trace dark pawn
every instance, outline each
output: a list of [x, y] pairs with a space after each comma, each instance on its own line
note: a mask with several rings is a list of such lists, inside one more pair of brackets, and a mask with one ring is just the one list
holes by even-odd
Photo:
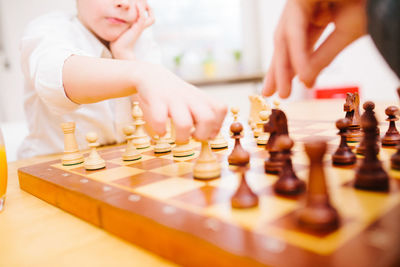
[[335, 208], [331, 205], [327, 187], [323, 167], [323, 158], [327, 148], [327, 145], [325, 141], [318, 140], [305, 144], [305, 149], [310, 162], [308, 189], [306, 203], [305, 207], [298, 211], [298, 222], [300, 226], [308, 230], [320, 232], [327, 232], [332, 231], [338, 228], [340, 220], [339, 215]]
[[259, 200], [258, 201], [258, 196], [253, 192], [246, 182], [245, 170], [244, 166], [240, 168], [241, 175], [241, 179], [240, 184], [237, 190], [231, 199], [231, 204], [233, 208], [241, 209], [250, 208], [258, 206]]
[[294, 144], [294, 142], [287, 136], [280, 136], [276, 141], [278, 146], [281, 151], [281, 155], [284, 160], [284, 164], [280, 172], [278, 181], [274, 185], [274, 191], [279, 194], [286, 195], [297, 195], [305, 191], [305, 183], [297, 177], [293, 169], [291, 157], [291, 150]]
[[359, 96], [357, 92], [353, 93], [347, 93], [346, 98], [346, 100], [344, 106], [344, 110], [346, 113], [345, 118], [349, 119], [350, 123], [349, 127], [348, 128], [347, 141], [350, 142], [360, 142], [362, 138], [362, 134], [360, 124], [360, 118], [359, 105], [360, 101], [359, 100]]
[[281, 156], [281, 153], [276, 145], [276, 141], [278, 137], [283, 135], [286, 136], [288, 135], [288, 127], [287, 120], [286, 116], [284, 112], [278, 109], [273, 109], [270, 117], [268, 122], [264, 124], [264, 132], [269, 132], [270, 136], [268, 141], [265, 147], [269, 154], [269, 157], [265, 160], [264, 164], [265, 172], [267, 173], [278, 174], [283, 166], [283, 160]]
[[[364, 112], [362, 116], [361, 115], [361, 119], [364, 115], [365, 114], [369, 114], [365, 112], [367, 111], [372, 112], [374, 115], [375, 104], [371, 101], [366, 101], [363, 105]], [[362, 140], [360, 143], [357, 147], [356, 149], [356, 153], [360, 155], [365, 155], [365, 151], [366, 149], [365, 144], [365, 140], [364, 136]], [[376, 155], [378, 155], [380, 150], [379, 141], [379, 140], [376, 141], [375, 146]], [[379, 127], [376, 127], [377, 138], [378, 140], [379, 139], [380, 133]]]
[[399, 120], [398, 119], [397, 117], [398, 109], [396, 106], [388, 106], [390, 107], [386, 108], [385, 112], [388, 117], [385, 121], [389, 121], [389, 127], [386, 133], [382, 139], [382, 146], [395, 146], [399, 143], [400, 139], [400, 135], [397, 129], [396, 128], [395, 121]]
[[235, 122], [231, 125], [230, 129], [233, 134], [232, 138], [235, 139], [235, 145], [231, 153], [228, 158], [228, 160], [229, 164], [233, 165], [237, 165], [241, 166], [246, 165], [249, 163], [250, 156], [248, 152], [246, 150], [245, 151], [241, 145], [240, 140], [243, 136], [241, 134], [242, 130], [243, 132], [243, 127], [241, 123], [239, 122]]
[[369, 190], [374, 191], [387, 191], [389, 188], [389, 177], [385, 170], [383, 169], [381, 161], [377, 157], [377, 148], [376, 144], [378, 136], [376, 128], [377, 128], [378, 123], [374, 113], [372, 109], [368, 106], [362, 117], [361, 123], [364, 133], [365, 152], [365, 156], [359, 168], [356, 172], [355, 181], [354, 186], [359, 189]]
[[350, 124], [349, 120], [345, 118], [346, 119], [340, 119], [336, 122], [336, 126], [339, 130], [338, 136], [339, 134], [341, 138], [340, 144], [338, 148], [334, 154], [332, 156], [332, 161], [334, 165], [350, 165], [355, 163], [356, 161], [356, 155], [352, 152], [351, 148], [347, 145], [346, 134], [347, 136], [347, 130]]

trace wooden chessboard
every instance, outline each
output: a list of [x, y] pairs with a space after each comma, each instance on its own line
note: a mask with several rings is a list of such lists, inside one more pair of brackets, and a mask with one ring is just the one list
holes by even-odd
[[[336, 148], [339, 142], [334, 123], [327, 121], [289, 121], [289, 133], [296, 142], [294, 149], [293, 162], [299, 178], [307, 180], [308, 161], [303, 150], [303, 142], [319, 136], [328, 140], [328, 154], [325, 158], [325, 168], [332, 202], [341, 215], [341, 224], [338, 230], [324, 234], [307, 232], [299, 229], [296, 223], [296, 211], [303, 203], [304, 197], [288, 198], [275, 195], [272, 190], [273, 183], [277, 180], [277, 176], [265, 174], [263, 164], [267, 154], [263, 147], [257, 146], [250, 130], [246, 128], [242, 144], [251, 154], [250, 168], [247, 172], [247, 181], [260, 198], [260, 207], [246, 210], [231, 209], [230, 198], [238, 186], [239, 179], [234, 167], [227, 164], [227, 157], [234, 141], [230, 139], [230, 149], [215, 151], [222, 164], [222, 178], [209, 181], [201, 181], [192, 179], [192, 167], [201, 146], [195, 142], [196, 154], [188, 158], [174, 158], [171, 153], [155, 155], [151, 148], [143, 150], [143, 159], [132, 162], [123, 162], [121, 156], [124, 146], [117, 146], [101, 150], [100, 154], [106, 161], [106, 168], [98, 171], [86, 171], [82, 165], [64, 166], [57, 160], [24, 167], [19, 170], [20, 188], [109, 232], [180, 264], [200, 266], [254, 266], [259, 265], [284, 266], [383, 266], [396, 264], [400, 257], [400, 172], [391, 171], [391, 187], [389, 193], [379, 193], [357, 190], [351, 187], [355, 172], [353, 167], [336, 168], [331, 165], [329, 156]], [[380, 156], [388, 170], [389, 158], [395, 149], [381, 149]], [[225, 129], [226, 139], [229, 131]]]

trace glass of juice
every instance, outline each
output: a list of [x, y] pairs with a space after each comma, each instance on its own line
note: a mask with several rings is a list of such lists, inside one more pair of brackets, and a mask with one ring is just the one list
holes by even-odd
[[0, 213], [3, 209], [6, 195], [7, 183], [7, 174], [8, 176], [7, 167], [7, 163], [6, 156], [5, 145], [2, 133], [0, 127]]

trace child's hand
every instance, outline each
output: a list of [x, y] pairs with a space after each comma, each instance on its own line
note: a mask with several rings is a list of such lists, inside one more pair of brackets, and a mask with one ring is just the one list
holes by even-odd
[[[294, 76], [298, 75], [300, 80], [308, 87], [312, 87], [321, 70], [327, 66], [346, 46], [366, 33], [366, 17], [365, 4], [366, 0], [288, 0], [275, 33], [274, 42], [275, 49], [270, 67], [264, 82], [263, 94], [267, 96], [272, 95], [275, 91], [279, 92], [280, 97], [285, 98], [289, 96], [291, 91], [291, 83]], [[330, 22], [334, 22], [336, 28], [321, 45], [314, 51], [314, 46], [317, 41], [326, 27]]]
[[112, 54], [114, 58], [118, 59], [133, 60], [134, 58], [134, 46], [136, 42], [142, 33], [144, 29], [154, 24], [155, 20], [152, 10], [146, 2], [145, 6], [141, 1], [136, 4], [137, 13], [137, 17], [136, 21], [132, 24], [130, 28], [123, 33], [116, 41], [110, 43], [110, 49]]
[[157, 65], [149, 65], [143, 69], [141, 75], [143, 79], [141, 83], [137, 85], [137, 90], [139, 94], [139, 101], [144, 113], [145, 120], [158, 135], [161, 136], [165, 135], [167, 118], [170, 116], [175, 126], [177, 142], [187, 140], [190, 136], [194, 127], [193, 136], [199, 140], [206, 140], [214, 138], [218, 133], [225, 117], [227, 109], [224, 104], [218, 102], [211, 98], [202, 91], [180, 79], [169, 71]]

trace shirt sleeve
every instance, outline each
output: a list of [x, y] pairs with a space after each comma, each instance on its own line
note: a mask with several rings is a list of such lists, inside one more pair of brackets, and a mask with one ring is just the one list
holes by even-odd
[[61, 35], [48, 33], [42, 34], [38, 31], [27, 35], [21, 40], [21, 61], [25, 79], [29, 82], [31, 87], [33, 87], [35, 92], [48, 108], [52, 112], [58, 115], [63, 115], [71, 112], [77, 109], [80, 105], [73, 102], [66, 95], [63, 84], [62, 72], [65, 61], [72, 55], [87, 55], [87, 53], [76, 48], [71, 44]]

